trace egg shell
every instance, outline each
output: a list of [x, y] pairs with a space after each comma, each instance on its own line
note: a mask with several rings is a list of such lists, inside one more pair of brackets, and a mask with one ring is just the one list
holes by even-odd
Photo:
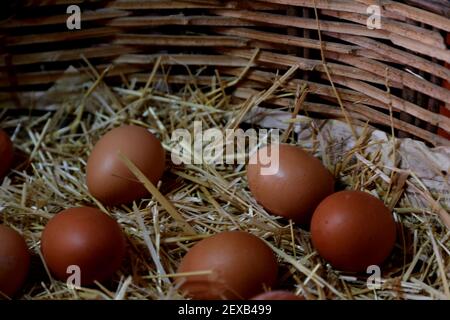
[[[250, 158], [247, 170], [247, 175], [249, 188], [256, 201], [260, 204], [270, 213], [290, 219], [302, 225], [309, 225], [312, 214], [316, 207], [323, 199], [334, 191], [334, 179], [332, 175], [323, 165], [320, 160], [311, 155], [299, 147], [285, 144], [274, 145], [265, 146], [261, 149]], [[260, 160], [262, 155], [272, 155], [272, 148], [279, 146], [279, 166], [276, 174], [266, 175], [261, 174], [261, 168], [264, 166]]]
[[66, 280], [74, 271], [68, 273], [68, 267], [72, 265], [79, 266], [81, 273], [81, 285], [90, 285], [96, 280], [100, 282], [109, 279], [120, 267], [125, 254], [126, 240], [120, 227], [115, 220], [96, 208], [86, 207], [66, 209], [53, 217], [47, 224], [42, 234], [41, 243], [41, 250], [45, 261], [53, 276], [60, 280]]
[[181, 261], [178, 272], [183, 273], [205, 271], [212, 271], [206, 275], [196, 275], [183, 277], [178, 279], [183, 293], [194, 299], [209, 300], [232, 299], [247, 299], [264, 290], [264, 288], [269, 288], [276, 283], [278, 268], [277, 260], [271, 249], [261, 239], [247, 232], [233, 231], [231, 232], [223, 232], [202, 240], [191, 248]]
[[7, 173], [10, 169], [13, 161], [13, 146], [12, 142], [9, 137], [5, 131], [0, 129], [0, 178], [3, 178]]
[[280, 290], [273, 290], [275, 291], [270, 291], [259, 294], [250, 299], [253, 300], [306, 300], [301, 296], [296, 295], [293, 293], [288, 291]]
[[313, 245], [320, 255], [333, 266], [338, 269], [351, 272], [366, 272], [367, 267], [371, 265], [381, 265], [390, 254], [395, 244], [396, 238], [396, 225], [391, 213], [382, 201], [366, 192], [356, 191], [340, 191], [323, 200], [314, 212], [311, 224], [311, 233]]
[[126, 204], [139, 199], [147, 195], [148, 191], [137, 179], [118, 156], [119, 151], [136, 165], [141, 171], [155, 186], [161, 178], [164, 171], [165, 163], [165, 152], [160, 142], [153, 134], [143, 127], [127, 125], [113, 129], [106, 134], [98, 141], [89, 157], [86, 170], [87, 184], [90, 193], [96, 198], [106, 205], [113, 205]]
[[12, 297], [21, 289], [28, 275], [30, 263], [30, 254], [25, 241], [21, 235], [11, 228], [0, 224], [0, 291], [7, 296]]

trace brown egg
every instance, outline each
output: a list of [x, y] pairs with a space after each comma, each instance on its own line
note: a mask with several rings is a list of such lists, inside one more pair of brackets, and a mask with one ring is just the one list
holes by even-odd
[[68, 270], [68, 266], [76, 266], [80, 267], [81, 285], [90, 285], [96, 280], [100, 282], [109, 279], [120, 267], [125, 254], [125, 238], [120, 227], [116, 221], [96, 208], [86, 207], [66, 209], [53, 217], [46, 226], [42, 234], [41, 243], [41, 250], [45, 261], [52, 274], [58, 279], [65, 280], [75, 272]]
[[164, 170], [165, 162], [165, 152], [159, 140], [145, 128], [136, 126], [121, 126], [110, 131], [99, 140], [92, 151], [87, 163], [87, 185], [89, 190], [92, 195], [103, 203], [109, 205], [125, 204], [141, 198], [147, 195], [147, 190], [137, 179], [134, 175], [118, 157], [119, 151], [135, 164], [141, 171], [155, 186], [161, 178]]
[[288, 291], [280, 290], [276, 290], [274, 291], [270, 291], [259, 294], [250, 299], [253, 300], [306, 300], [301, 296], [296, 295], [293, 293]]
[[3, 178], [9, 170], [11, 166], [13, 159], [13, 145], [9, 137], [6, 133], [6, 132], [0, 129], [0, 178]]
[[179, 278], [179, 283], [183, 283], [180, 290], [193, 299], [217, 300], [222, 299], [247, 299], [264, 290], [265, 287], [269, 288], [276, 283], [278, 269], [277, 260], [272, 251], [261, 239], [247, 232], [233, 231], [235, 232], [223, 232], [200, 241], [192, 247], [182, 260], [178, 270], [179, 273], [212, 272], [206, 275], [195, 275]]
[[366, 268], [371, 265], [379, 265], [388, 257], [394, 246], [396, 238], [396, 225], [390, 211], [381, 200], [365, 192], [355, 191], [342, 191], [328, 197], [322, 201], [313, 214], [311, 225], [312, 242], [318, 253], [334, 267], [343, 271], [366, 272]]
[[[320, 201], [333, 192], [334, 188], [334, 180], [332, 175], [322, 164], [319, 160], [300, 148], [295, 146], [284, 144], [277, 145], [273, 144], [265, 147], [261, 149], [250, 158], [247, 170], [247, 175], [249, 188], [256, 200], [269, 212], [292, 220], [300, 224], [309, 224], [313, 212]], [[279, 155], [278, 170], [272, 174], [266, 175], [262, 173], [262, 168], [267, 167], [263, 165], [262, 156], [268, 155], [276, 160], [276, 153], [272, 153], [274, 146], [279, 146]]]
[[0, 292], [7, 296], [11, 297], [18, 292], [23, 285], [29, 272], [30, 260], [30, 255], [25, 241], [21, 235], [14, 230], [6, 226], [0, 225]]

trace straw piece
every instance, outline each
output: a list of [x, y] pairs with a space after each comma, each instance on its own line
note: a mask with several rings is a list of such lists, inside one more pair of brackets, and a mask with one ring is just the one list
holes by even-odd
[[436, 243], [436, 240], [433, 233], [432, 233], [430, 229], [428, 233], [431, 240], [431, 241], [437, 262], [439, 270], [439, 273], [442, 280], [444, 291], [447, 297], [447, 300], [450, 300], [450, 286], [447, 277], [445, 267], [442, 262], [442, 256], [440, 251]]
[[154, 245], [150, 236], [149, 232], [146, 227], [144, 221], [140, 212], [135, 203], [133, 205], [133, 210], [135, 214], [139, 227], [141, 230], [143, 239], [149, 250], [150, 255], [157, 269], [158, 275], [159, 276], [161, 276], [166, 283], [170, 283], [168, 279], [166, 278], [165, 277], [166, 273], [162, 264], [161, 263], [161, 258], [158, 253]]
[[146, 188], [157, 200], [166, 210], [172, 217], [176, 221], [180, 224], [180, 226], [184, 231], [188, 235], [196, 235], [195, 231], [178, 212], [176, 209], [152, 183], [127, 157], [119, 152], [118, 156], [128, 168], [139, 180]]
[[281, 250], [277, 248], [272, 244], [269, 242], [265, 241], [266, 243], [273, 251], [284, 259], [291, 264], [298, 270], [304, 274], [308, 277], [307, 280], [311, 279], [319, 285], [328, 287], [332, 292], [338, 296], [338, 297], [343, 298], [343, 295], [337, 290], [323, 279], [319, 276], [316, 274], [317, 268], [313, 270], [310, 270], [297, 261], [295, 260], [290, 256], [286, 254]]

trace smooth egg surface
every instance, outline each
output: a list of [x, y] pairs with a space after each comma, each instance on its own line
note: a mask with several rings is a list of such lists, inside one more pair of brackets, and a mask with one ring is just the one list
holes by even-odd
[[164, 171], [165, 163], [165, 152], [160, 142], [153, 134], [143, 127], [127, 125], [113, 129], [106, 134], [98, 141], [89, 157], [86, 170], [87, 184], [90, 193], [96, 198], [106, 205], [113, 205], [126, 204], [143, 197], [148, 194], [147, 190], [121, 160], [118, 156], [119, 152], [133, 162], [148, 179], [155, 185], [156, 185], [161, 178]]
[[[290, 219], [300, 224], [309, 225], [311, 216], [317, 206], [324, 198], [332, 193], [334, 189], [334, 179], [332, 175], [323, 165], [320, 160], [311, 155], [299, 147], [285, 144], [272, 144], [261, 149], [250, 158], [247, 170], [247, 175], [249, 188], [255, 199], [259, 203], [270, 213]], [[277, 160], [273, 149], [278, 147], [278, 169], [274, 174], [262, 175], [262, 169], [265, 163], [261, 160], [267, 155], [275, 160]]]
[[0, 179], [6, 175], [10, 168], [13, 160], [13, 146], [12, 142], [7, 134], [4, 130], [0, 129]]
[[0, 224], [0, 291], [7, 296], [11, 297], [21, 289], [28, 275], [30, 264], [30, 254], [25, 241], [21, 235], [11, 228]]
[[202, 240], [192, 247], [183, 258], [178, 269], [178, 273], [193, 273], [204, 272], [205, 274], [185, 276], [180, 279], [181, 291], [190, 298], [197, 299], [217, 300], [224, 299], [247, 299], [272, 286], [276, 283], [278, 268], [277, 259], [272, 251], [261, 239], [247, 232], [233, 231], [231, 232], [223, 232]]
[[314, 212], [311, 224], [311, 233], [313, 245], [321, 256], [337, 269], [352, 272], [366, 272], [367, 267], [371, 265], [380, 265], [390, 254], [395, 244], [396, 238], [396, 225], [391, 213], [382, 201], [366, 192], [356, 191], [340, 191], [323, 200]]
[[90, 285], [96, 280], [100, 282], [109, 279], [120, 267], [125, 254], [126, 240], [121, 228], [115, 220], [96, 208], [86, 207], [79, 207], [64, 210], [53, 217], [47, 224], [42, 234], [41, 241], [41, 250], [45, 261], [52, 274], [59, 280], [66, 280], [73, 271], [73, 266], [80, 269], [81, 285]]

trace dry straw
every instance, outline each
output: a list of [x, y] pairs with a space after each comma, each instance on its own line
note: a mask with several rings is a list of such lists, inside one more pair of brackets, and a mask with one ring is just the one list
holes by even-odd
[[[277, 255], [280, 265], [279, 286], [312, 299], [450, 299], [450, 225], [448, 209], [442, 206], [438, 195], [432, 194], [414, 173], [383, 165], [381, 153], [371, 155], [366, 151], [372, 144], [368, 121], [401, 130], [435, 145], [448, 145], [448, 141], [424, 129], [392, 116], [392, 111], [400, 111], [448, 131], [450, 123], [446, 118], [389, 93], [390, 88], [411, 88], [449, 102], [450, 92], [409, 72], [411, 67], [449, 81], [450, 72], [437, 62], [406, 52], [410, 50], [444, 61], [450, 60], [439, 32], [407, 23], [408, 18], [449, 32], [448, 18], [394, 1], [383, 1], [384, 30], [368, 30], [361, 19], [372, 0], [344, 1], [272, 0], [249, 2], [243, 10], [236, 1], [174, 1], [115, 1], [108, 2], [107, 8], [85, 13], [89, 21], [105, 20], [105, 25], [75, 32], [46, 33], [39, 36], [31, 35], [8, 36], [8, 31], [64, 23], [66, 14], [22, 20], [11, 19], [0, 25], [5, 34], [5, 48], [16, 48], [32, 44], [117, 37], [102, 46], [29, 53], [18, 50], [0, 65], [27, 66], [43, 63], [64, 62], [84, 57], [85, 66], [68, 72], [52, 91], [17, 93], [23, 107], [39, 98], [40, 104], [32, 106], [36, 112], [0, 113], [3, 127], [12, 132], [15, 146], [24, 156], [0, 187], [0, 222], [13, 227], [24, 235], [34, 255], [32, 271], [20, 299], [182, 299], [174, 281], [179, 260], [193, 244], [209, 235], [226, 230], [246, 230], [264, 239]], [[171, 132], [179, 128], [193, 130], [194, 120], [202, 121], [203, 128], [236, 128], [254, 107], [263, 103], [292, 113], [291, 124], [282, 136], [286, 143], [296, 143], [292, 126], [299, 111], [341, 118], [351, 127], [356, 143], [352, 149], [337, 158], [326, 148], [308, 150], [318, 155], [340, 182], [341, 188], [365, 190], [380, 197], [393, 210], [398, 226], [399, 239], [392, 255], [384, 266], [380, 290], [367, 288], [367, 275], [343, 274], [326, 264], [312, 248], [309, 233], [288, 222], [268, 214], [250, 195], [243, 165], [173, 165], [168, 156], [166, 173], [158, 186], [151, 184], [125, 156], [120, 157], [149, 191], [149, 197], [135, 203], [112, 208], [104, 207], [88, 193], [85, 182], [86, 160], [96, 141], [109, 130], [123, 124], [134, 124], [148, 128], [160, 138], [169, 155], [172, 148]], [[43, 263], [39, 250], [41, 233], [47, 221], [62, 209], [81, 205], [95, 206], [117, 219], [128, 237], [128, 254], [124, 265], [111, 282], [75, 290], [52, 278]], [[129, 33], [141, 27], [163, 27], [169, 25], [206, 27], [215, 34], [179, 36]], [[61, 77], [61, 68], [18, 73], [15, 79], [18, 86], [50, 84]], [[144, 44], [158, 44], [167, 47], [192, 46], [211, 49], [202, 54], [149, 54], [138, 47]], [[327, 36], [326, 40], [274, 33], [270, 30], [250, 29], [263, 24], [276, 28], [285, 26], [316, 31]], [[288, 16], [276, 12], [285, 5], [302, 6], [319, 9], [324, 19]], [[303, 58], [279, 52], [283, 44], [288, 48], [321, 49], [321, 60]], [[205, 15], [135, 15], [142, 10], [180, 10], [195, 9], [207, 10]], [[297, 71], [316, 71], [324, 79], [323, 83], [297, 79], [292, 75]], [[428, 205], [419, 207], [417, 200], [403, 192], [410, 187]], [[91, 66], [88, 59], [115, 59], [113, 64]], [[304, 100], [310, 94], [322, 97], [326, 103]], [[314, 147], [325, 138], [313, 130]], [[387, 63], [402, 63], [406, 69], [387, 68]], [[0, 88], [10, 87], [10, 79], [0, 79]], [[104, 82], [107, 77], [121, 78], [121, 83]], [[1, 94], [1, 105], [8, 104], [9, 95]], [[360, 125], [364, 130], [354, 131], [354, 124]], [[149, 65], [154, 65], [152, 70], [142, 71]], [[172, 73], [170, 68], [186, 70]], [[389, 140], [395, 150], [396, 139]], [[388, 39], [397, 47], [385, 44]], [[347, 45], [334, 39], [346, 40]], [[60, 0], [72, 4], [79, 2]]]
[[[181, 299], [174, 281], [179, 260], [193, 244], [211, 234], [226, 230], [246, 230], [264, 239], [277, 255], [281, 266], [279, 286], [305, 295], [309, 299], [450, 299], [448, 280], [450, 268], [450, 230], [444, 226], [449, 214], [412, 173], [401, 179], [395, 178], [402, 170], [382, 167], [379, 157], [368, 157], [365, 151], [370, 144], [368, 127], [357, 139], [356, 146], [334, 163], [329, 160], [336, 158], [322, 150], [321, 157], [347, 189], [362, 189], [374, 193], [393, 206], [399, 229], [400, 238], [392, 256], [383, 269], [381, 289], [375, 291], [367, 288], [365, 275], [344, 274], [330, 267], [317, 254], [311, 246], [309, 233], [290, 223], [270, 215], [256, 203], [248, 190], [244, 166], [231, 165], [213, 166], [208, 164], [175, 166], [167, 158], [167, 171], [159, 186], [152, 185], [124, 155], [119, 156], [150, 192], [149, 198], [127, 206], [105, 208], [88, 194], [85, 183], [86, 160], [96, 141], [110, 129], [125, 123], [147, 127], [159, 137], [169, 154], [173, 146], [169, 133], [178, 128], [193, 130], [194, 119], [202, 121], [204, 129], [237, 127], [251, 108], [267, 101], [289, 101], [295, 115], [299, 110], [308, 86], [295, 89], [288, 85], [294, 67], [265, 89], [251, 94], [246, 100], [235, 99], [225, 89], [236, 85], [248, 68], [229, 80], [218, 73], [211, 76], [193, 74], [177, 85], [168, 83], [167, 67], [159, 60], [142, 88], [131, 82], [110, 88], [103, 81], [104, 73], [98, 73], [92, 66], [88, 66], [89, 73], [81, 74], [82, 79], [91, 79], [81, 84], [88, 90], [62, 101], [57, 110], [34, 115], [6, 116], [2, 126], [14, 131], [14, 142], [20, 152], [31, 155], [30, 159], [4, 180], [0, 190], [1, 220], [24, 234], [31, 249], [36, 255], [31, 276], [21, 297], [25, 299]], [[39, 250], [40, 235], [49, 218], [62, 209], [80, 205], [97, 206], [118, 220], [128, 237], [128, 256], [121, 270], [111, 282], [77, 290], [70, 289], [62, 282], [54, 280], [43, 267]], [[415, 208], [403, 192], [407, 184], [416, 189], [429, 204], [428, 208]], [[286, 143], [295, 143], [292, 134], [285, 134]], [[207, 80], [208, 85], [198, 83], [197, 78]]]

